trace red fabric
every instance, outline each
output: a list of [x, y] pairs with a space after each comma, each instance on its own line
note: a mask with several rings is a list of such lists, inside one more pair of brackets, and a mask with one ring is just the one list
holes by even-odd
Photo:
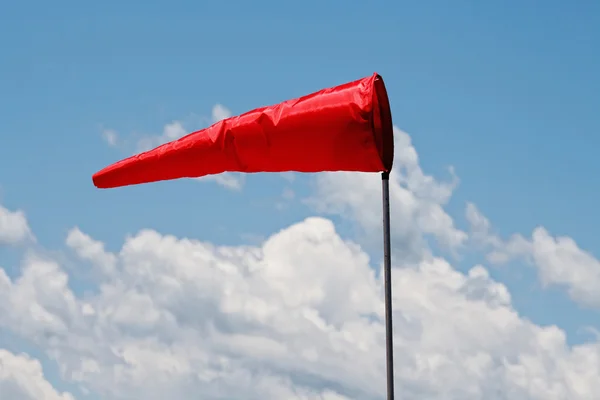
[[391, 114], [385, 86], [381, 77], [375, 74], [368, 77], [275, 105], [256, 109], [236, 117], [232, 117], [149, 151], [128, 158], [109, 166], [94, 174], [93, 181], [98, 188], [108, 188], [188, 177], [197, 177], [231, 171], [248, 173], [294, 171], [301, 172], [346, 171], [378, 172], [391, 170], [393, 161], [393, 136]]

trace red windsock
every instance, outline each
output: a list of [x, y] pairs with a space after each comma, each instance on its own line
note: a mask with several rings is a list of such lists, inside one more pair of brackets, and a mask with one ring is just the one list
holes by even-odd
[[97, 188], [108, 188], [188, 177], [197, 177], [230, 171], [248, 173], [293, 171], [310, 173], [326, 171], [347, 171], [378, 172], [391, 171], [394, 156], [392, 119], [386, 88], [380, 75], [374, 74], [368, 77], [275, 105], [256, 109], [241, 115], [223, 120], [205, 129], [195, 132], [146, 152], [125, 159], [107, 167], [93, 175], [93, 182]]

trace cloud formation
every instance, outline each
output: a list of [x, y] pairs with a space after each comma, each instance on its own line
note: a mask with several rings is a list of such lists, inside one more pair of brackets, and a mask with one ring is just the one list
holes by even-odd
[[[64, 241], [70, 252], [59, 256], [30, 249], [23, 258], [17, 274], [10, 275], [0, 267], [0, 332], [10, 333], [41, 350], [67, 382], [109, 400], [187, 398], [200, 395], [206, 399], [272, 399], [335, 400], [383, 398], [385, 387], [385, 340], [383, 294], [380, 260], [370, 258], [364, 247], [370, 237], [380, 243], [380, 181], [374, 174], [334, 174], [317, 175], [310, 205], [354, 222], [368, 234], [365, 242], [344, 238], [330, 219], [310, 216], [253, 245], [229, 247], [147, 230], [125, 238], [119, 251], [109, 252], [103, 242], [74, 227]], [[396, 389], [403, 400], [432, 399], [588, 400], [600, 392], [600, 341], [569, 345], [564, 331], [555, 325], [539, 326], [526, 319], [514, 308], [508, 287], [491, 278], [485, 266], [476, 264], [462, 273], [428, 244], [431, 236], [450, 254], [476, 242], [496, 260], [524, 257], [533, 262], [547, 280], [566, 282], [574, 299], [593, 299], [594, 274], [575, 279], [568, 270], [574, 264], [576, 277], [598, 262], [590, 253], [583, 253], [571, 238], [553, 238], [541, 227], [529, 238], [503, 240], [494, 234], [490, 222], [472, 205], [467, 205], [468, 233], [458, 229], [444, 207], [457, 184], [457, 177], [442, 183], [422, 171], [409, 135], [396, 129], [399, 162], [390, 182], [394, 236], [393, 286]], [[0, 395], [16, 393], [14, 399], [30, 399], [14, 381], [25, 382], [25, 378], [45, 382], [38, 362], [0, 349]], [[91, 265], [96, 273], [85, 291], [76, 290], [63, 262], [66, 255], [80, 265]], [[46, 385], [50, 399], [72, 399]], [[11, 223], [28, 225], [24, 215]], [[583, 280], [592, 285], [586, 291]]]
[[34, 237], [31, 231], [24, 212], [21, 210], [11, 211], [0, 204], [0, 245], [4, 244], [7, 245], [13, 245], [26, 240], [34, 240]]
[[[451, 181], [445, 182], [439, 181], [424, 173], [419, 165], [418, 156], [409, 135], [398, 128], [394, 128], [395, 146], [395, 164], [390, 177], [390, 199], [393, 222], [392, 227], [392, 236], [396, 250], [409, 259], [416, 260], [423, 256], [423, 252], [429, 251], [426, 242], [427, 235], [435, 238], [445, 249], [456, 251], [463, 246], [467, 238], [467, 233], [456, 228], [452, 219], [443, 208], [450, 198], [459, 180], [453, 175]], [[356, 222], [369, 236], [380, 240], [381, 216], [380, 180], [371, 174], [361, 174], [341, 172], [319, 174], [316, 178], [316, 193], [309, 201], [318, 211], [340, 216]]]
[[39, 361], [32, 359], [26, 354], [17, 355], [0, 348], [0, 396], [2, 399], [23, 400], [74, 400], [74, 397], [69, 393], [58, 393], [45, 378]]
[[216, 104], [212, 109], [211, 118], [212, 116], [212, 122], [215, 123], [228, 118], [232, 116], [232, 114], [230, 110], [224, 106], [220, 104]]
[[512, 260], [524, 261], [535, 268], [542, 284], [546, 286], [550, 285], [565, 288], [571, 299], [585, 306], [600, 309], [600, 261], [587, 251], [580, 248], [572, 238], [564, 236], [553, 237], [543, 226], [536, 227], [531, 234], [531, 238], [527, 238], [520, 234], [515, 234], [505, 240], [501, 238], [492, 231], [491, 222], [472, 204], [468, 204], [466, 211], [467, 218], [470, 224], [473, 238], [488, 251], [487, 257], [490, 262], [496, 264], [503, 264]]
[[138, 140], [136, 152], [142, 152], [150, 150], [165, 143], [175, 140], [183, 136], [189, 132], [184, 127], [182, 122], [178, 121], [172, 121], [164, 126], [161, 134], [155, 135], [149, 135], [145, 136]]
[[[82, 259], [99, 265], [117, 260], [117, 274], [105, 280], [95, 293], [78, 297], [69, 285], [69, 277], [57, 261], [36, 255], [24, 259], [20, 276], [13, 280], [0, 274], [0, 326], [44, 349], [69, 379], [108, 399], [139, 399], [188, 398], [193, 393], [203, 393], [203, 398], [292, 399], [380, 398], [384, 391], [384, 336], [382, 288], [378, 265], [373, 265], [358, 245], [341, 238], [329, 219], [308, 218], [270, 237], [260, 246], [222, 247], [147, 230], [127, 239], [118, 254], [109, 253], [88, 242], [94, 250], [77, 252]], [[395, 268], [393, 276], [397, 389], [406, 398], [517, 399], [589, 399], [600, 390], [600, 345], [596, 342], [570, 347], [563, 331], [554, 326], [536, 326], [515, 312], [506, 286], [492, 280], [484, 267], [478, 265], [463, 275], [442, 258], [430, 257], [409, 268]]]

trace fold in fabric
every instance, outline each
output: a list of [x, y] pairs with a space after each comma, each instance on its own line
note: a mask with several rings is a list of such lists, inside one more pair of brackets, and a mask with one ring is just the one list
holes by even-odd
[[97, 188], [109, 188], [189, 177], [198, 177], [226, 172], [240, 172], [247, 173], [292, 171], [310, 173], [326, 171], [346, 171], [379, 172], [391, 170], [394, 158], [392, 121], [389, 102], [383, 79], [377, 74], [368, 77], [274, 105], [253, 110], [239, 116], [232, 117], [146, 152], [128, 158], [111, 165], [93, 175], [93, 182]]

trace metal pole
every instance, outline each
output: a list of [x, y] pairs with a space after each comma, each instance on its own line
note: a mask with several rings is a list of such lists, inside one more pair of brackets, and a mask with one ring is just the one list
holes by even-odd
[[386, 337], [386, 358], [387, 380], [387, 400], [394, 400], [394, 377], [393, 354], [393, 336], [392, 313], [392, 293], [391, 270], [391, 250], [390, 227], [389, 181], [389, 172], [382, 172], [382, 179], [383, 216], [384, 261], [384, 291], [385, 313]]

